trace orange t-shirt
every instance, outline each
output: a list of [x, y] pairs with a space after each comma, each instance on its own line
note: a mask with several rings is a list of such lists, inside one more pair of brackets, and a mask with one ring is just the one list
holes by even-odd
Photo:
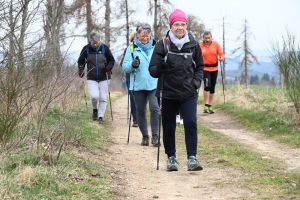
[[[218, 56], [219, 56], [224, 59], [224, 54], [218, 42], [214, 41], [212, 41], [210, 45], [206, 46], [203, 41], [200, 43], [200, 47], [202, 51], [202, 54], [205, 66], [204, 65], [204, 70], [207, 71], [217, 71], [218, 69], [218, 60], [219, 60]], [[212, 66], [207, 66], [209, 65], [214, 65]]]

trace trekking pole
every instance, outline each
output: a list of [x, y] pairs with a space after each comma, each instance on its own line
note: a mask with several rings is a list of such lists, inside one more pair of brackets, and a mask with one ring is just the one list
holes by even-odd
[[[159, 95], [160, 99], [159, 110], [159, 123], [158, 140], [158, 144], [157, 161], [157, 170], [159, 170], [159, 160], [160, 144], [160, 138], [161, 132], [162, 116], [162, 96], [163, 88], [164, 74], [161, 75], [160, 91]], [[167, 61], [167, 59], [168, 53], [167, 53], [163, 59], [161, 60], [165, 62]], [[170, 52], [169, 51], [169, 47], [165, 47], [167, 48], [167, 52]]]
[[129, 123], [128, 128], [128, 132], [127, 145], [129, 144], [130, 128], [131, 128], [131, 117], [132, 117], [131, 113], [131, 109], [130, 108], [130, 112], [129, 115], [130, 113], [129, 120], [128, 125]]
[[[84, 93], [84, 97], [87, 111], [88, 113], [87, 100], [86, 99], [87, 97], [85, 89], [85, 86], [83, 77], [81, 77], [83, 87]], [[84, 61], [86, 62], [82, 65], [85, 66], [87, 62], [88, 61]], [[78, 61], [79, 60], [75, 61], [78, 62]], [[73, 67], [75, 64], [74, 62], [74, 64]]]
[[128, 87], [128, 95], [127, 108], [127, 125], [129, 122], [130, 115], [129, 108], [130, 104], [129, 106], [130, 103], [129, 100], [130, 102], [129, 89]]
[[108, 87], [109, 99], [110, 104], [111, 116], [112, 121], [113, 121], [113, 117], [112, 108], [111, 102], [110, 91], [108, 81], [108, 72], [106, 72], [107, 82]]
[[[131, 109], [130, 107], [130, 111], [129, 115], [130, 113], [129, 120], [129, 127], [128, 132], [127, 145], [129, 144], [130, 132], [131, 120], [132, 114], [131, 113]], [[131, 95], [133, 95], [135, 82], [136, 80], [136, 70], [134, 70], [134, 78], [133, 85], [133, 89], [130, 94]]]
[[224, 85], [224, 80], [223, 67], [222, 63], [220, 60], [221, 73], [222, 81], [223, 90], [224, 104], [225, 102], [225, 98]]
[[159, 96], [160, 100], [159, 98], [159, 124], [158, 139], [158, 145], [157, 160], [157, 170], [159, 170], [159, 160], [160, 144], [160, 137], [161, 133], [162, 117], [162, 100], [163, 84], [163, 80], [164, 76], [162, 73], [161, 78], [160, 91]]
[[126, 74], [127, 80], [127, 84], [126, 82], [127, 88], [128, 97], [127, 102], [127, 124], [129, 123], [131, 111], [131, 107], [130, 96], [131, 98], [130, 91], [130, 74]]

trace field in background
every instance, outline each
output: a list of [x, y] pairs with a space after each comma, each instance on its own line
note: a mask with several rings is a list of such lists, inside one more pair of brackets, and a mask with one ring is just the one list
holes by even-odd
[[[214, 109], [220, 109], [237, 119], [245, 125], [251, 130], [259, 131], [268, 136], [278, 141], [295, 147], [300, 148], [300, 131], [299, 127], [300, 121], [300, 116], [296, 114], [296, 110], [292, 103], [285, 95], [284, 90], [278, 87], [270, 86], [250, 86], [248, 89], [241, 85], [228, 85], [224, 91], [225, 97], [225, 102], [224, 104], [223, 85], [217, 84], [214, 102]], [[199, 94], [199, 102], [202, 107], [203, 105], [203, 88]]]

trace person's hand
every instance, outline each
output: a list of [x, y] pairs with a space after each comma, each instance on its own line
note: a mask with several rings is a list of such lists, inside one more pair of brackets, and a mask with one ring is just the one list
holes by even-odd
[[223, 62], [225, 58], [224, 57], [220, 57], [219, 60], [219, 61]]
[[132, 62], [132, 67], [136, 69], [137, 68], [139, 67], [140, 61], [138, 55]]
[[84, 74], [84, 70], [79, 70], [78, 73], [79, 77], [82, 78], [83, 78], [85, 73]]
[[167, 67], [168, 69], [169, 67], [168, 63], [164, 62], [159, 62], [157, 65], [157, 69], [159, 72], [163, 72], [166, 71]]
[[106, 66], [104, 69], [104, 70], [106, 73], [110, 71], [111, 70], [109, 66]]

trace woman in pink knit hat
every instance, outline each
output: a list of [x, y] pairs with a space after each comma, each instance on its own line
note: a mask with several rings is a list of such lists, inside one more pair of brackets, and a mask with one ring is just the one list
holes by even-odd
[[[193, 171], [202, 170], [203, 168], [199, 161], [196, 159], [198, 138], [197, 121], [197, 109], [198, 93], [197, 91], [200, 87], [203, 76], [203, 69], [204, 65], [201, 50], [199, 44], [187, 30], [188, 19], [185, 13], [181, 9], [176, 9], [169, 15], [170, 30], [167, 32], [166, 39], [161, 40], [156, 44], [149, 66], [150, 75], [158, 79], [158, 84], [156, 96], [160, 98], [160, 90], [162, 95], [162, 114], [163, 140], [164, 148], [168, 158], [167, 161], [167, 171], [178, 171], [178, 162], [176, 158], [176, 146], [175, 142], [176, 120], [176, 116], [177, 108], [179, 107], [183, 118], [185, 134], [185, 140], [188, 160], [187, 165], [188, 171]], [[166, 52], [166, 44], [169, 48], [168, 52]]]

